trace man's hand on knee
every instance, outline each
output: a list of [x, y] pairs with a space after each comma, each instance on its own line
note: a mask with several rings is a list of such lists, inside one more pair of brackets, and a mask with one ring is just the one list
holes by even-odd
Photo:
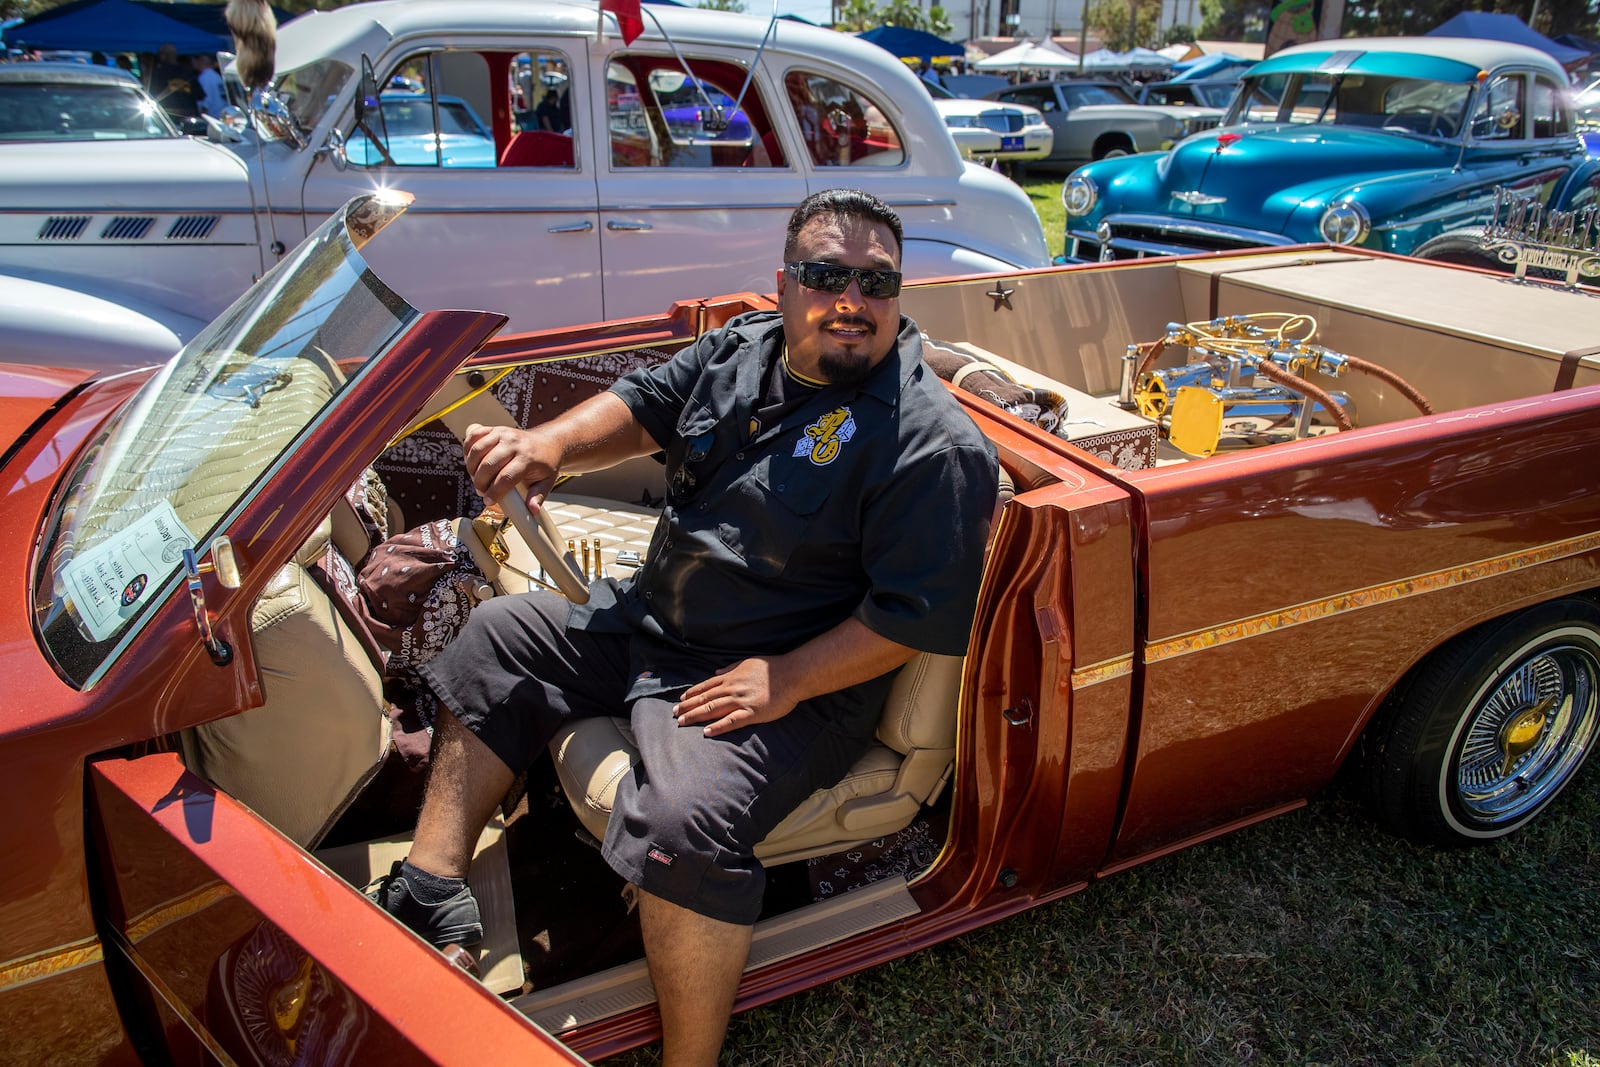
[[688, 689], [673, 710], [680, 726], [703, 725], [705, 736], [717, 736], [746, 726], [777, 720], [792, 711], [799, 698], [787, 696], [774, 661], [762, 658], [751, 658], [721, 669], [711, 678]]

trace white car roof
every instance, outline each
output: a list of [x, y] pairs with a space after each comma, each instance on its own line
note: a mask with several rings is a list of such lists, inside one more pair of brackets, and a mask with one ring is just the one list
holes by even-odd
[[1334, 39], [1311, 42], [1283, 49], [1269, 58], [1274, 60], [1305, 53], [1323, 53], [1331, 51], [1411, 53], [1441, 57], [1488, 70], [1510, 65], [1542, 68], [1558, 81], [1565, 83], [1567, 79], [1564, 69], [1549, 54], [1524, 45], [1479, 39], [1438, 36]]
[[[545, 34], [593, 35], [598, 21], [597, 3], [580, 0], [379, 0], [326, 11], [309, 12], [286, 23], [278, 29], [277, 71], [290, 71], [323, 56], [363, 53], [377, 57], [391, 41], [421, 34], [437, 35], [446, 26], [453, 35]], [[716, 43], [755, 50], [768, 33], [768, 20], [764, 17], [649, 3], [643, 7], [645, 31], [634, 43], [663, 41], [662, 27], [678, 43]], [[842, 58], [866, 76], [905, 65], [882, 48], [835, 31], [781, 18], [772, 28], [767, 47], [782, 45], [785, 51]], [[607, 16], [607, 39], [620, 49], [615, 20]]]

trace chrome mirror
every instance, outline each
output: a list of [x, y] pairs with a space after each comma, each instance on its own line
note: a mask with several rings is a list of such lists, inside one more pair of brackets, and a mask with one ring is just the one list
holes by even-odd
[[254, 94], [251, 100], [251, 114], [256, 130], [264, 141], [278, 141], [290, 143], [297, 150], [305, 149], [307, 141], [297, 125], [289, 108], [282, 96], [270, 90], [264, 89]]
[[318, 151], [318, 155], [324, 155], [329, 158], [336, 170], [343, 171], [348, 168], [348, 158], [344, 135], [336, 128], [332, 128], [329, 133], [323, 145]]

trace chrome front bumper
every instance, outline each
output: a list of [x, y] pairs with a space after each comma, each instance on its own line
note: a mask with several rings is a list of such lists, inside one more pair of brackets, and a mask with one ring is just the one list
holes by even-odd
[[1303, 243], [1276, 233], [1218, 224], [1197, 219], [1148, 214], [1125, 213], [1106, 216], [1095, 230], [1074, 229], [1070, 223], [1067, 228], [1066, 259], [1075, 262], [1108, 261], [1269, 246], [1284, 246]]

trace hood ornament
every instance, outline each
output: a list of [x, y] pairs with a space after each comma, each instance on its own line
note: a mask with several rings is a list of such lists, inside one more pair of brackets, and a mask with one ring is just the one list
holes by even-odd
[[1198, 191], [1178, 191], [1171, 194], [1172, 198], [1190, 206], [1209, 206], [1221, 204], [1227, 201], [1226, 197], [1205, 194]]

